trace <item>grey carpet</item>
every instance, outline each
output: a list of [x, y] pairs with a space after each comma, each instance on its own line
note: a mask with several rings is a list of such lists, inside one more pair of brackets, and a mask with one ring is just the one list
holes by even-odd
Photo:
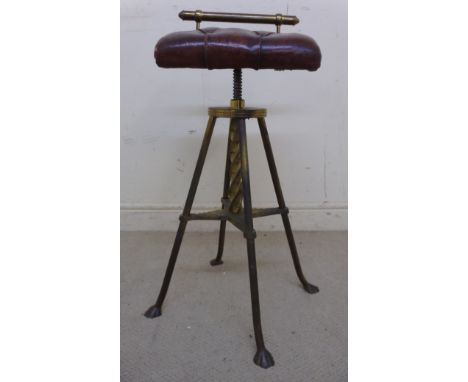
[[174, 233], [136, 232], [121, 232], [121, 382], [184, 382], [237, 381], [339, 382], [347, 380], [347, 232], [299, 232], [295, 234], [304, 272], [310, 281], [321, 289], [318, 294], [310, 295], [303, 291], [295, 274], [285, 235], [281, 232], [259, 233], [256, 243], [262, 322], [266, 345], [275, 360], [275, 366], [265, 371], [252, 362], [255, 351], [255, 341], [253, 337], [249, 284], [245, 242], [239, 232], [227, 232], [223, 266], [211, 267], [208, 262], [217, 252], [217, 233], [186, 233], [161, 318], [147, 319], [141, 314], [156, 300], [174, 237]]

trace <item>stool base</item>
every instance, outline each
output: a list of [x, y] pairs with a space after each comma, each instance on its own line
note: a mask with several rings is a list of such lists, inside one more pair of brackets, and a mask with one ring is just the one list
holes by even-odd
[[[246, 240], [248, 259], [248, 265], [251, 295], [253, 325], [257, 349], [253, 362], [264, 369], [274, 365], [274, 361], [270, 352], [265, 348], [261, 323], [255, 248], [256, 233], [253, 224], [254, 218], [279, 214], [282, 218], [296, 273], [306, 292], [313, 294], [319, 291], [317, 287], [309, 283], [303, 274], [288, 215], [289, 211], [285, 204], [265, 122], [266, 109], [244, 108], [210, 108], [208, 123], [183, 212], [180, 216], [180, 222], [160, 292], [156, 303], [145, 312], [145, 317], [154, 318], [162, 314], [161, 308], [167, 293], [187, 223], [192, 220], [213, 220], [220, 221], [220, 229], [218, 245], [218, 252], [216, 258], [210, 261], [211, 266], [223, 265], [222, 257], [224, 248], [225, 231], [227, 222], [231, 223], [243, 233]], [[230, 118], [230, 127], [227, 151], [223, 196], [221, 200], [222, 208], [217, 210], [200, 213], [192, 214], [191, 210], [211, 138], [217, 118]], [[256, 118], [258, 123], [279, 207], [252, 209], [247, 143], [246, 125], [244, 121], [249, 118]]]

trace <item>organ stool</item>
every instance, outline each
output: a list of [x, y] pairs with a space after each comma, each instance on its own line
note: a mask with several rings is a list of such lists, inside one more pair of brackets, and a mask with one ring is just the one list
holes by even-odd
[[[296, 273], [305, 291], [311, 294], [316, 293], [320, 290], [306, 280], [302, 270], [279, 179], [265, 120], [267, 109], [245, 107], [245, 103], [242, 97], [242, 69], [308, 70], [315, 71], [320, 67], [321, 57], [320, 49], [313, 39], [305, 35], [294, 33], [280, 33], [281, 24], [296, 25], [300, 20], [294, 16], [204, 12], [200, 11], [182, 11], [178, 16], [184, 20], [192, 20], [196, 22], [196, 29], [192, 31], [174, 32], [161, 38], [155, 47], [155, 58], [158, 66], [168, 68], [234, 69], [234, 93], [229, 107], [214, 107], [208, 109], [209, 119], [185, 204], [161, 289], [156, 302], [145, 313], [146, 318], [154, 318], [161, 315], [161, 308], [168, 289], [184, 234], [188, 222], [194, 220], [213, 220], [220, 221], [219, 241], [217, 256], [209, 263], [214, 266], [223, 264], [222, 258], [226, 225], [228, 221], [242, 231], [246, 240], [254, 330], [257, 349], [253, 362], [263, 368], [274, 366], [273, 356], [265, 347], [261, 325], [255, 249], [255, 234], [253, 218], [281, 214]], [[229, 118], [230, 122], [222, 203], [221, 209], [202, 213], [190, 213], [217, 118]], [[246, 122], [249, 118], [257, 119], [278, 203], [278, 207], [257, 209], [252, 209], [247, 145]], [[234, 22], [272, 24], [276, 25], [276, 32], [258, 32], [234, 28], [200, 28], [201, 21]]]

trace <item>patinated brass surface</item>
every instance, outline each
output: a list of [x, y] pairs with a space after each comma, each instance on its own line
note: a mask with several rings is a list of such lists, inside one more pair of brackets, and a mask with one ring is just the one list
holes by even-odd
[[192, 11], [184, 11], [179, 12], [179, 17], [183, 20], [195, 21], [198, 30], [202, 21], [208, 21], [242, 23], [271, 24], [277, 25], [277, 32], [279, 33], [281, 25], [296, 25], [300, 21], [296, 16], [277, 14], [261, 14], [239, 13], [209, 12], [205, 12], [200, 10]]
[[230, 145], [230, 153], [229, 151], [230, 159], [230, 182], [228, 196], [230, 203], [230, 211], [234, 213], [239, 213], [242, 207], [243, 194], [242, 193], [241, 164], [241, 159], [239, 137], [238, 120], [231, 120], [229, 135]]
[[209, 116], [219, 118], [261, 118], [266, 117], [267, 113], [267, 109], [257, 108], [245, 108], [239, 109], [228, 107], [210, 107], [208, 111]]

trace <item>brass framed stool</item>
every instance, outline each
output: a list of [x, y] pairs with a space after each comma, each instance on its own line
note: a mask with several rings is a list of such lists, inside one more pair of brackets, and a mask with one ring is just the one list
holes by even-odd
[[[245, 107], [245, 102], [242, 97], [242, 69], [246, 68], [257, 69], [294, 70], [298, 69], [314, 71], [320, 67], [321, 55], [318, 45], [308, 36], [290, 33], [280, 35], [280, 25], [285, 24], [294, 25], [300, 21], [294, 16], [221, 13], [194, 11], [182, 11], [179, 15], [182, 19], [196, 21], [196, 30], [192, 31], [172, 33], [160, 39], [155, 49], [156, 62], [161, 67], [178, 68], [233, 69], [234, 77], [233, 97], [229, 107], [213, 107], [208, 110], [209, 118], [202, 144], [189, 190], [160, 292], [156, 302], [144, 313], [147, 318], [155, 318], [162, 314], [161, 308], [167, 293], [185, 231], [188, 222], [194, 220], [211, 220], [220, 221], [220, 226], [217, 256], [209, 263], [213, 266], [221, 265], [223, 252], [226, 226], [227, 222], [231, 223], [243, 233], [246, 240], [254, 332], [257, 349], [253, 362], [263, 368], [274, 366], [273, 356], [265, 347], [261, 323], [255, 248], [256, 234], [253, 223], [254, 218], [279, 214], [282, 218], [296, 273], [305, 291], [311, 294], [316, 293], [320, 290], [308, 282], [303, 273], [279, 179], [265, 120], [267, 109]], [[190, 213], [193, 203], [217, 118], [230, 118], [223, 193], [221, 209], [202, 213]], [[247, 144], [246, 119], [257, 119], [278, 203], [278, 207], [257, 209], [252, 208]], [[201, 21], [241, 22], [269, 24], [275, 24], [277, 29], [276, 33], [251, 31], [233, 28], [212, 28], [200, 29]]]

